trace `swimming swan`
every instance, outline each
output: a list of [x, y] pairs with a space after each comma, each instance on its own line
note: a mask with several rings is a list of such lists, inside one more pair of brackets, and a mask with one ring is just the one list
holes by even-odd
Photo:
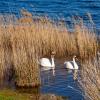
[[65, 60], [64, 65], [66, 65], [66, 68], [71, 69], [78, 69], [79, 68], [75, 60], [76, 56], [74, 56], [73, 59], [73, 61], [66, 61]]
[[55, 68], [55, 64], [54, 59], [55, 52], [52, 52], [51, 55], [51, 60], [50, 60], [47, 58], [42, 58], [39, 60], [39, 64], [43, 67], [47, 68], [47, 69], [51, 68]]

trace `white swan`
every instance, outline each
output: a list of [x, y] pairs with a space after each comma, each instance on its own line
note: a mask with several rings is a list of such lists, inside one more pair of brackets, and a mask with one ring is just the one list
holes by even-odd
[[50, 69], [53, 68], [54, 69], [55, 68], [55, 64], [54, 59], [55, 52], [52, 52], [51, 55], [51, 60], [50, 60], [47, 58], [42, 58], [39, 60], [39, 64], [46, 69]]
[[65, 60], [64, 65], [66, 65], [66, 68], [71, 69], [78, 69], [79, 67], [76, 62], [75, 59], [76, 56], [74, 56], [73, 59], [73, 61], [66, 61]]

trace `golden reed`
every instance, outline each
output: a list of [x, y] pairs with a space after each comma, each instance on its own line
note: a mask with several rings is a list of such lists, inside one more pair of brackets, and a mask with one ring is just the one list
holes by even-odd
[[52, 50], [54, 50], [56, 53], [56, 57], [63, 57], [77, 55], [81, 57], [82, 58], [87, 58], [91, 56], [94, 56], [96, 53], [98, 45], [96, 35], [94, 32], [90, 32], [88, 28], [84, 27], [84, 25], [83, 24], [79, 25], [75, 25], [75, 31], [71, 33], [70, 31], [69, 33], [64, 23], [62, 22], [55, 23], [47, 18], [43, 17], [45, 18], [40, 17], [39, 19], [34, 19], [34, 16], [33, 16], [28, 12], [22, 11], [25, 12], [21, 14], [24, 15], [19, 19], [17, 18], [13, 15], [7, 16], [0, 16], [0, 72], [1, 73], [0, 75], [1, 79], [5, 76], [5, 72], [11, 76], [8, 70], [8, 69], [12, 69], [15, 70], [15, 80], [17, 85], [20, 86], [34, 86], [39, 84], [40, 83], [39, 70], [39, 66], [36, 59], [45, 56], [49, 56]]
[[100, 100], [100, 58], [98, 59], [95, 57], [94, 59], [87, 61], [86, 60], [84, 64], [82, 64], [81, 75], [81, 80], [79, 81], [85, 93], [85, 99], [88, 100]]

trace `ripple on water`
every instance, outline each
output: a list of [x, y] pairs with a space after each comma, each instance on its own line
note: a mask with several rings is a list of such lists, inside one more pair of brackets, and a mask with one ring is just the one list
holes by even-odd
[[100, 17], [98, 15], [100, 14], [100, 0], [8, 0], [10, 1], [6, 0], [1, 0], [0, 3], [0, 13], [11, 13], [11, 12], [17, 15], [19, 15], [19, 13], [20, 9], [24, 8], [27, 9], [35, 15], [47, 15], [53, 18], [58, 17], [63, 17], [67, 20], [68, 17], [72, 17], [71, 16], [76, 14], [77, 12], [85, 21], [84, 17], [84, 14], [88, 12], [90, 12], [92, 16], [93, 14], [94, 15], [98, 17], [91, 16], [93, 17], [94, 22], [95, 22], [97, 27], [100, 28]]

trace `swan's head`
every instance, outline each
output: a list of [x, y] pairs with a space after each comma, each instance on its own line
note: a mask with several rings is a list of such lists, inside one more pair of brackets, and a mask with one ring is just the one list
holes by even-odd
[[51, 53], [51, 57], [54, 57], [56, 53], [57, 52], [53, 51]]
[[74, 55], [73, 58], [76, 58], [76, 55]]
[[75, 54], [73, 57], [73, 59], [74, 59], [78, 61], [79, 61], [79, 60]]
[[57, 52], [53, 51], [52, 50], [51, 55], [55, 55], [56, 53]]
[[73, 59], [78, 60], [77, 56], [75, 55], [74, 54]]

